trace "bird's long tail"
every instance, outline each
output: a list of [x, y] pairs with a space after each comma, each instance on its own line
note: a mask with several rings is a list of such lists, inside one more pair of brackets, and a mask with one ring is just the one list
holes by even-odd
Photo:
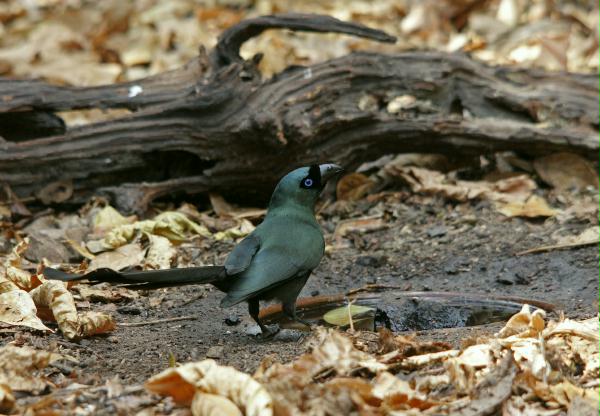
[[106, 268], [98, 269], [86, 274], [81, 275], [69, 274], [59, 270], [47, 267], [42, 271], [45, 277], [52, 280], [70, 281], [87, 280], [94, 283], [101, 282], [107, 282], [124, 286], [131, 289], [150, 289], [193, 284], [202, 284], [218, 282], [226, 277], [225, 267], [221, 266], [203, 266], [196, 267], [159, 270], [119, 272]]

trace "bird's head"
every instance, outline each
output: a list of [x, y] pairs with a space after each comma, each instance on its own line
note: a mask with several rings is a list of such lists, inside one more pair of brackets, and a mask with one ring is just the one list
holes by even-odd
[[316, 165], [298, 168], [288, 173], [280, 180], [273, 193], [269, 207], [271, 208], [292, 203], [301, 205], [313, 209], [320, 193], [322, 191], [328, 180], [342, 172], [342, 168], [335, 164], [326, 164]]

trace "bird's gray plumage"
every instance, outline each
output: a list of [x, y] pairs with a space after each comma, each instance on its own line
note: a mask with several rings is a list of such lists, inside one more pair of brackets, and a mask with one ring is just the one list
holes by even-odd
[[273, 192], [264, 221], [232, 250], [222, 267], [212, 266], [183, 269], [122, 273], [106, 270], [82, 276], [71, 276], [52, 269], [46, 269], [45, 276], [61, 280], [73, 280], [85, 278], [94, 281], [105, 281], [131, 284], [136, 288], [149, 288], [171, 286], [183, 284], [211, 283], [227, 294], [221, 302], [221, 307], [229, 307], [244, 301], [248, 302], [250, 315], [256, 320], [264, 333], [268, 332], [258, 318], [259, 300], [275, 299], [281, 301], [284, 314], [295, 320], [302, 321], [297, 318], [295, 308], [296, 299], [314, 268], [318, 265], [324, 254], [324, 241], [321, 229], [314, 215], [315, 204], [324, 185], [330, 177], [341, 171], [338, 165], [326, 164], [299, 168], [289, 173], [282, 178]]

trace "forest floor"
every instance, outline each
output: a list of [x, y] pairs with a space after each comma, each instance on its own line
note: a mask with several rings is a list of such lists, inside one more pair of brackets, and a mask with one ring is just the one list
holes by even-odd
[[[485, 201], [456, 204], [437, 197], [426, 197], [403, 192], [393, 192], [377, 203], [365, 199], [345, 204], [343, 208], [325, 209], [320, 218], [328, 242], [332, 242], [335, 225], [333, 218], [339, 221], [336, 211], [350, 212], [352, 217], [372, 217], [377, 212], [387, 217], [381, 230], [350, 233], [342, 247], [330, 249], [303, 289], [301, 297], [342, 293], [371, 284], [400, 286], [403, 290], [456, 292], [514, 296], [548, 302], [571, 318], [588, 318], [598, 314], [598, 245], [515, 256], [520, 251], [551, 244], [553, 235], [559, 233], [576, 235], [590, 225], [586, 220], [564, 224], [551, 220], [529, 220], [503, 217]], [[168, 366], [171, 359], [183, 362], [209, 357], [247, 372], [253, 372], [265, 357], [274, 356], [277, 361], [285, 362], [305, 351], [303, 332], [291, 329], [282, 331], [270, 340], [257, 336], [257, 326], [247, 315], [245, 303], [223, 311], [218, 305], [223, 295], [210, 285], [169, 288], [145, 292], [137, 299], [115, 303], [92, 303], [91, 309], [113, 314], [118, 324], [136, 323], [174, 317], [192, 317], [196, 319], [139, 326], [118, 326], [111, 334], [83, 339], [77, 344], [64, 344], [62, 333], [47, 335], [20, 332], [14, 336], [26, 344], [47, 349], [57, 348], [78, 358], [70, 377], [82, 384], [100, 384], [117, 375], [126, 384], [139, 383]], [[418, 338], [446, 341], [459, 348], [462, 340], [496, 332], [503, 323], [491, 323], [473, 327], [417, 331]], [[233, 242], [195, 239], [187, 248], [202, 263], [207, 264], [222, 260], [233, 246]], [[14, 334], [0, 333], [4, 343], [12, 340]]]

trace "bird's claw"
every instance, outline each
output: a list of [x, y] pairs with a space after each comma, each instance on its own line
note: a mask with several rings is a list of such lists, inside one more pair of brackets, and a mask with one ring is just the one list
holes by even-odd
[[298, 322], [302, 324], [306, 327], [307, 332], [312, 332], [313, 330], [313, 325], [308, 321], [301, 319], [297, 319], [297, 323]]
[[261, 326], [261, 338], [265, 340], [270, 339], [271, 339], [280, 332], [280, 328], [278, 326], [276, 330], [272, 330], [265, 326]]

